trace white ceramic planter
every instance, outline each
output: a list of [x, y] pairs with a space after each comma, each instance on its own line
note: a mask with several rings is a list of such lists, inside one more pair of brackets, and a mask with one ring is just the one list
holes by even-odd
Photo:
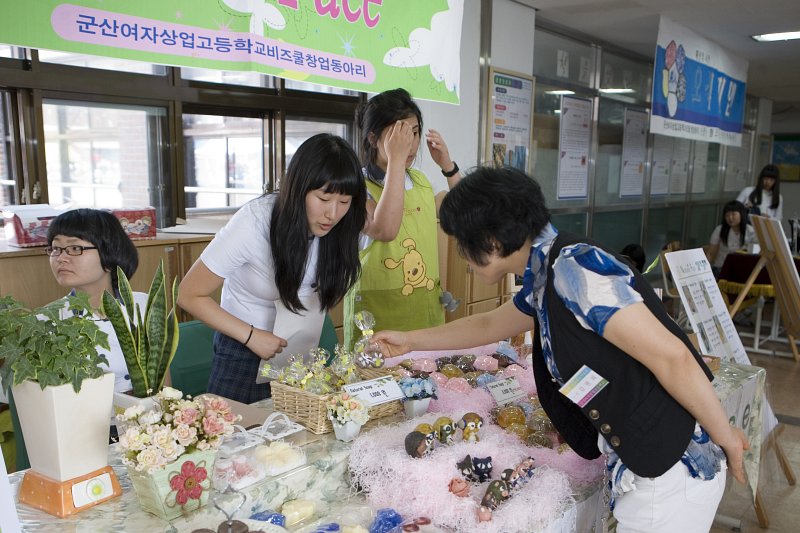
[[408, 418], [412, 418], [423, 415], [427, 412], [431, 399], [429, 396], [428, 398], [408, 400], [406, 400], [403, 404], [406, 415]]
[[344, 442], [349, 442], [356, 438], [360, 431], [361, 425], [353, 421], [349, 421], [342, 425], [334, 423], [333, 426], [334, 432], [337, 439]]
[[91, 472], [108, 465], [108, 439], [115, 377], [113, 373], [106, 373], [100, 378], [84, 380], [80, 391], [77, 395], [70, 384], [41, 389], [38, 383], [26, 381], [12, 389], [32, 469], [38, 473], [55, 480], [65, 481]]

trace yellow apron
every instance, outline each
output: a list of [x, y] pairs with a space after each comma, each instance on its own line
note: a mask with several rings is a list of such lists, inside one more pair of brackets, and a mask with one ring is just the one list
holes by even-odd
[[[376, 318], [375, 331], [390, 329], [406, 331], [444, 324], [444, 310], [439, 300], [441, 293], [439, 266], [435, 201], [432, 187], [422, 172], [408, 168], [408, 173], [414, 184], [411, 190], [404, 190], [404, 211], [400, 229], [396, 238], [390, 242], [373, 241], [368, 247], [360, 252], [362, 271], [361, 277], [346, 295], [344, 305], [344, 331], [345, 345], [350, 349], [361, 334], [353, 322], [353, 314], [364, 309], [371, 312]], [[377, 202], [383, 191], [382, 187], [367, 180], [368, 191]]]

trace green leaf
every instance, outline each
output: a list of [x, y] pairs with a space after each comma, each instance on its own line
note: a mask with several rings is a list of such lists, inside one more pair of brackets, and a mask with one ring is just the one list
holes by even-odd
[[102, 308], [105, 315], [111, 323], [116, 335], [131, 378], [131, 384], [135, 395], [138, 396], [146, 390], [146, 386], [143, 375], [144, 369], [136, 340], [132, 333], [123, 311], [121, 305], [110, 293], [106, 292], [103, 295], [103, 301]]

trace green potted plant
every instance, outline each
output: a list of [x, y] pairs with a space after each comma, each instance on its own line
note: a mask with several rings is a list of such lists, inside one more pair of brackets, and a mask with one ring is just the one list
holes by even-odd
[[168, 292], [162, 261], [157, 268], [149, 289], [146, 307], [142, 310], [134, 301], [133, 294], [129, 281], [121, 268], [117, 268], [119, 300], [107, 292], [103, 296], [103, 312], [110, 321], [117, 336], [131, 379], [132, 391], [130, 395], [115, 393], [114, 404], [117, 412], [137, 403], [136, 398], [148, 398], [158, 393], [163, 387], [167, 371], [177, 349], [179, 336], [178, 321], [174, 306], [177, 296], [177, 279], [172, 284], [171, 296]]
[[[40, 474], [59, 481], [65, 481], [107, 466], [108, 439], [114, 381], [113, 373], [105, 372], [99, 365], [108, 361], [97, 352], [97, 346], [108, 349], [108, 339], [91, 318], [92, 313], [87, 295], [68, 296], [67, 304], [62, 299], [31, 311], [9, 296], [0, 299], [0, 374], [3, 386], [13, 392], [32, 469]], [[59, 312], [69, 305], [69, 317], [60, 319]]]

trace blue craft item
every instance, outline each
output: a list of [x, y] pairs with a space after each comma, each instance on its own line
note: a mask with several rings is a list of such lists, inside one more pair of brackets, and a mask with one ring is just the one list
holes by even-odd
[[286, 521], [286, 517], [282, 514], [275, 511], [267, 510], [250, 515], [250, 519], [274, 524], [285, 528]]
[[402, 517], [393, 509], [389, 508], [379, 509], [376, 516], [369, 528], [369, 533], [387, 533], [393, 529], [401, 525], [402, 521]]
[[482, 387], [484, 388], [488, 386], [488, 384], [498, 379], [493, 375], [488, 373], [483, 373], [476, 378], [476, 383], [478, 387]]
[[327, 524], [323, 524], [316, 527], [313, 533], [322, 533], [337, 532], [341, 530], [340, 524], [336, 523], [329, 523]]

